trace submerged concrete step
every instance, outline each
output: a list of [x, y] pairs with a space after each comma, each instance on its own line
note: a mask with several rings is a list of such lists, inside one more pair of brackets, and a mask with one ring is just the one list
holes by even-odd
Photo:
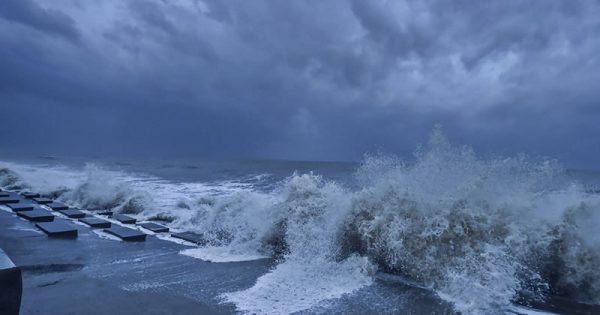
[[6, 206], [15, 212], [24, 211], [34, 210], [34, 207], [38, 206], [28, 202], [17, 202], [19, 203], [6, 204]]
[[53, 222], [37, 223], [36, 226], [44, 232], [50, 237], [72, 238], [76, 238], [78, 235], [78, 230], [74, 227], [63, 220], [58, 220]]
[[111, 222], [99, 218], [93, 217], [86, 217], [78, 220], [88, 225], [93, 228], [110, 228], [111, 226]]
[[169, 228], [155, 223], [141, 223], [140, 226], [142, 226], [144, 228], [156, 233], [169, 232]]
[[116, 236], [120, 238], [125, 241], [145, 241], [147, 235], [137, 230], [132, 229], [123, 227], [121, 226], [115, 225], [110, 228], [106, 229], [103, 230], [108, 233]]
[[116, 220], [122, 223], [127, 224], [135, 224], [137, 220], [136, 219], [126, 215], [118, 214], [116, 214], [111, 217], [111, 218]]
[[21, 302], [22, 290], [22, 280], [21, 271], [11, 260], [1, 248], [0, 251], [0, 310], [2, 314], [11, 315], [15, 314], [15, 315], [19, 314]]
[[37, 222], [50, 222], [54, 220], [55, 216], [53, 215], [49, 212], [45, 210], [37, 209], [33, 209], [35, 210], [23, 211], [17, 212], [17, 215], [26, 219], [30, 221]]
[[204, 237], [202, 234], [192, 233], [194, 232], [184, 232], [180, 233], [172, 233], [171, 236], [175, 238], [181, 239], [199, 245], [206, 245], [208, 242]]
[[52, 202], [45, 205], [51, 208], [51, 209], [56, 211], [65, 210], [69, 209], [70, 208], [66, 205], [62, 203], [58, 202]]
[[53, 200], [48, 198], [42, 197], [31, 198], [39, 204], [48, 204], [53, 202]]
[[75, 209], [67, 209], [69, 210], [64, 210], [58, 211], [62, 214], [70, 218], [83, 218], [87, 215], [85, 213]]

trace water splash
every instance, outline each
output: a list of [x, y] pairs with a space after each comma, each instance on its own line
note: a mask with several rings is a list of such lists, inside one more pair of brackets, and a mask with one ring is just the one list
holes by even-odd
[[234, 183], [177, 183], [149, 176], [108, 171], [92, 165], [79, 172], [63, 168], [31, 167], [8, 163], [0, 174], [0, 184], [26, 187], [59, 195], [62, 200], [88, 207], [110, 207], [123, 212], [132, 212], [143, 218], [165, 219], [172, 229], [200, 232], [207, 241], [207, 247], [194, 249], [185, 254], [221, 261], [243, 260], [268, 256], [277, 258], [278, 265], [249, 288], [223, 295], [224, 300], [235, 303], [240, 311], [269, 314], [299, 311], [316, 306], [324, 300], [342, 297], [370, 284], [377, 269], [400, 275], [435, 291], [442, 299], [452, 302], [457, 310], [466, 313], [495, 313], [508, 309], [514, 301], [542, 299], [548, 294], [557, 294], [580, 302], [600, 304], [600, 238], [595, 231], [600, 224], [600, 195], [590, 193], [564, 176], [564, 170], [553, 160], [534, 161], [523, 156], [508, 158], [481, 158], [469, 147], [451, 145], [439, 130], [434, 130], [428, 143], [416, 151], [414, 162], [408, 163], [391, 156], [367, 156], [354, 175], [358, 188], [351, 189], [315, 174], [293, 174], [267, 193]]

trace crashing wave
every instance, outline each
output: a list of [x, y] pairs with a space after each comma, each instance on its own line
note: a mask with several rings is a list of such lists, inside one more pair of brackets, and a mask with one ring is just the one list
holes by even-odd
[[7, 167], [2, 167], [4, 168], [0, 168], [0, 186], [10, 190], [16, 190], [27, 189], [28, 185], [20, 178], [18, 174]]
[[[248, 188], [230, 190], [221, 194], [207, 193], [215, 189], [203, 187], [193, 190], [182, 184], [112, 172], [90, 165], [83, 172], [67, 176], [74, 180], [64, 188], [64, 180], [54, 186], [35, 187], [35, 178], [23, 179], [13, 164], [9, 170], [0, 172], [0, 183], [58, 193], [61, 199], [83, 207], [112, 208], [119, 212], [136, 213], [144, 218], [164, 220], [174, 229], [201, 232], [209, 244], [205, 253], [194, 251], [194, 257], [212, 257], [221, 261], [227, 252], [238, 257], [275, 257], [279, 264], [249, 289], [224, 295], [225, 300], [236, 303], [240, 310], [259, 313], [276, 313], [296, 311], [312, 307], [325, 298], [336, 298], [370, 284], [376, 269], [396, 274], [434, 290], [441, 298], [453, 303], [458, 311], [466, 313], [496, 313], [516, 302], [542, 300], [548, 295], [560, 295], [583, 303], [600, 304], [600, 235], [595, 231], [600, 224], [600, 195], [587, 193], [583, 187], [564, 177], [565, 172], [556, 162], [545, 160], [534, 162], [524, 157], [492, 159], [479, 158], [469, 147], [453, 147], [439, 131], [435, 130], [428, 144], [416, 151], [414, 163], [406, 163], [392, 156], [367, 156], [354, 175], [358, 188], [349, 188], [315, 174], [293, 174], [268, 193]], [[332, 294], [321, 295], [323, 286]]]

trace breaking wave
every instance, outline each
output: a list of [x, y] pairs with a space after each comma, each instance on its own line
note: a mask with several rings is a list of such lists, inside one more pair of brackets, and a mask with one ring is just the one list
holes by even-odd
[[[292, 175], [267, 193], [256, 190], [251, 185], [238, 182], [202, 183], [176, 183], [150, 176], [111, 171], [89, 164], [83, 172], [53, 167], [42, 168], [6, 163], [0, 171], [0, 184], [6, 187], [34, 189], [82, 207], [100, 207], [137, 215], [142, 218], [166, 221], [172, 229], [199, 232], [206, 240], [206, 247], [195, 249], [190, 255], [197, 257], [217, 257], [214, 261], [227, 261], [226, 257], [274, 257], [278, 262], [275, 268], [258, 279], [255, 285], [244, 290], [223, 294], [223, 301], [235, 303], [240, 311], [266, 314], [289, 313], [311, 308], [324, 300], [337, 298], [371, 284], [377, 271], [398, 274], [433, 290], [442, 299], [452, 302], [458, 312], [487, 314], [507, 310], [514, 303], [542, 300], [549, 295], [557, 295], [588, 304], [600, 304], [600, 247], [600, 195], [586, 192], [582, 186], [565, 177], [565, 171], [553, 160], [532, 161], [524, 157], [487, 159], [479, 157], [468, 147], [453, 147], [436, 129], [428, 144], [416, 151], [414, 163], [406, 163], [394, 157], [384, 156], [366, 157], [354, 175], [357, 187], [350, 188], [312, 173]], [[54, 183], [42, 179], [52, 177]]]

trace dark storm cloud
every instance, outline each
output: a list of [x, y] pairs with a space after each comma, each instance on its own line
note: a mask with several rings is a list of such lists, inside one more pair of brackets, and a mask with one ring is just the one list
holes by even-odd
[[57, 10], [43, 8], [31, 0], [5, 0], [0, 3], [0, 16], [4, 19], [25, 25], [36, 29], [39, 31], [61, 36], [72, 41], [78, 41], [79, 35], [75, 28], [73, 20], [68, 16]]
[[486, 153], [514, 154], [519, 152], [556, 157], [575, 167], [600, 167], [600, 89], [596, 88], [600, 78], [600, 3], [596, 1], [232, 1], [54, 1], [9, 1], [0, 2], [0, 149], [6, 153], [47, 154], [193, 155], [224, 158], [357, 159], [366, 151], [393, 152], [408, 156], [418, 142], [423, 142], [433, 125], [440, 122], [453, 142], [472, 145]]

